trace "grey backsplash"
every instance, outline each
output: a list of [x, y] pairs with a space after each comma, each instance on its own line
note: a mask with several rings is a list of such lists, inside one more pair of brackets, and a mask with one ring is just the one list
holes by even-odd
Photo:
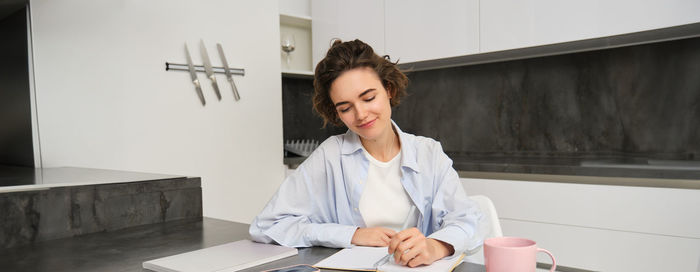
[[[672, 160], [700, 160], [700, 38], [688, 39], [587, 52], [415, 72], [410, 72], [409, 96], [393, 111], [393, 118], [404, 131], [437, 139], [441, 142], [445, 151], [452, 156], [463, 158], [585, 158], [638, 158]], [[283, 78], [284, 138], [289, 139], [308, 138], [322, 140], [331, 135], [344, 132], [345, 128], [320, 129], [321, 121], [311, 110], [312, 79]]]

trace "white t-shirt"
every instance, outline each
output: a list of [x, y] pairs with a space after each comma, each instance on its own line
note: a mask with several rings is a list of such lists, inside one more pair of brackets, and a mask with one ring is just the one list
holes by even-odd
[[[408, 215], [412, 202], [400, 181], [401, 176], [400, 165], [401, 151], [388, 162], [382, 162], [374, 158], [363, 148], [364, 154], [370, 162], [366, 181], [359, 203], [360, 212], [365, 223], [366, 227], [385, 227], [400, 231]], [[409, 220], [409, 227], [415, 227], [417, 223], [417, 213], [414, 213]]]

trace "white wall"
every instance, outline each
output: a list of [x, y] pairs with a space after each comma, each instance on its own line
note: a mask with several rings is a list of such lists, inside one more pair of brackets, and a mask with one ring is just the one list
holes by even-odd
[[[149, 1], [31, 0], [37, 110], [43, 167], [75, 166], [186, 175], [202, 177], [204, 216], [250, 223], [283, 180], [281, 90], [279, 59], [279, 22], [277, 1], [189, 0], [155, 0]], [[223, 75], [216, 75], [224, 97], [218, 102], [209, 81], [202, 72], [199, 76], [207, 102], [206, 108], [201, 106], [187, 72], [181, 71], [165, 71], [164, 62], [185, 63], [184, 42], [188, 43], [195, 64], [202, 64], [199, 49], [200, 38], [205, 40], [213, 66], [221, 66], [215, 43], [222, 43], [230, 66], [245, 69], [245, 77], [234, 77], [242, 100], [234, 101], [231, 88]]]

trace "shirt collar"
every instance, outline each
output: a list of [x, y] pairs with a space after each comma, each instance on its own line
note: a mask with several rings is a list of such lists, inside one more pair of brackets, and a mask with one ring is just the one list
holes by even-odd
[[415, 136], [403, 132], [392, 119], [392, 123], [398, 134], [401, 145], [401, 164], [402, 168], [404, 167], [409, 168], [416, 172], [420, 172], [417, 162], [415, 143]]
[[[393, 120], [391, 120], [393, 126], [396, 130], [401, 144], [401, 166], [409, 168], [416, 172], [420, 172], [417, 162], [414, 143], [414, 137], [410, 137], [411, 135], [403, 132]], [[351, 130], [349, 128], [345, 135], [341, 150], [341, 154], [346, 155], [352, 154], [363, 149], [359, 136]]]

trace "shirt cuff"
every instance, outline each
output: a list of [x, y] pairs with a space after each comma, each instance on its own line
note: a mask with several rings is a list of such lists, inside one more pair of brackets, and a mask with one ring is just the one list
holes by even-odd
[[455, 257], [459, 256], [467, 250], [464, 240], [466, 239], [464, 231], [458, 227], [454, 226], [448, 226], [435, 232], [427, 237], [433, 239], [441, 241], [446, 243], [452, 245], [454, 250], [454, 254], [446, 257], [443, 259], [451, 259]]
[[317, 245], [328, 247], [337, 248], [347, 248], [352, 247], [351, 241], [354, 234], [357, 229], [357, 226], [352, 226], [336, 224], [327, 224], [318, 224], [314, 226], [313, 230], [309, 233], [312, 237], [312, 244]]

